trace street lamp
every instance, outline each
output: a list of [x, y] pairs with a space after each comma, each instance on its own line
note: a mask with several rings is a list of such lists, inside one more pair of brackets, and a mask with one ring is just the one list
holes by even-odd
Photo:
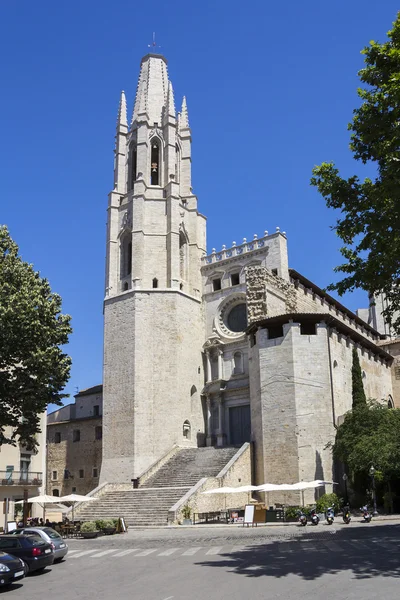
[[344, 473], [342, 477], [343, 481], [344, 481], [345, 491], [345, 504], [348, 505], [348, 498], [347, 485], [347, 481], [348, 477], [346, 473]]
[[376, 498], [375, 479], [375, 470], [374, 466], [371, 466], [369, 471], [369, 475], [370, 475], [372, 479], [373, 497], [373, 514], [375, 517], [378, 513], [377, 511]]

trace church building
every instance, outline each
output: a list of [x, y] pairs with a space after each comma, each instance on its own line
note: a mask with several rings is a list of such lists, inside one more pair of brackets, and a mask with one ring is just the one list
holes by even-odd
[[251, 470], [247, 478], [254, 483], [285, 483], [334, 477], [331, 453], [325, 447], [334, 437], [335, 427], [351, 407], [351, 372], [353, 347], [359, 353], [366, 395], [393, 405], [399, 401], [394, 394], [393, 358], [386, 337], [372, 327], [375, 304], [358, 316], [289, 266], [286, 234], [282, 230], [264, 231], [221, 250], [206, 251], [206, 204], [193, 195], [191, 177], [191, 132], [185, 96], [177, 109], [165, 57], [149, 53], [141, 61], [137, 91], [129, 123], [125, 93], [121, 94], [117, 122], [113, 189], [109, 195], [107, 224], [106, 285], [104, 307], [103, 442], [100, 483], [127, 485], [161, 464], [172, 448], [239, 448], [245, 444], [252, 446]]

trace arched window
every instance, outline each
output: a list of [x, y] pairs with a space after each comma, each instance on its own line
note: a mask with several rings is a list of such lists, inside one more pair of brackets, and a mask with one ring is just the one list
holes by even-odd
[[150, 177], [151, 185], [160, 185], [160, 141], [156, 138], [151, 139], [151, 160]]
[[52, 495], [55, 497], [59, 497], [60, 493], [59, 495], [59, 490], [57, 489], [53, 489], [52, 491]]
[[123, 291], [127, 291], [129, 286], [128, 287], [128, 283], [126, 281], [123, 285]]
[[136, 142], [134, 142], [130, 145], [129, 158], [129, 190], [132, 190], [134, 186], [135, 180], [136, 182], [137, 168], [137, 151]]
[[158, 280], [157, 278], [153, 278], [152, 283], [152, 287], [154, 288], [158, 288]]
[[190, 392], [191, 408], [191, 412], [192, 414], [197, 412], [199, 408], [199, 404], [200, 402], [199, 395], [197, 389], [195, 385], [194, 384], [191, 388]]
[[187, 239], [185, 234], [182, 230], [180, 233], [179, 240], [180, 267], [180, 276], [181, 280], [187, 281], [188, 279], [188, 248]]
[[391, 395], [389, 395], [388, 402], [388, 407], [389, 409], [393, 409], [394, 408], [394, 404], [393, 399]]
[[244, 373], [243, 364], [243, 356], [241, 352], [235, 352], [234, 357], [234, 374]]
[[189, 421], [187, 420], [185, 420], [183, 424], [183, 437], [188, 440], [192, 439], [191, 438], [191, 426]]

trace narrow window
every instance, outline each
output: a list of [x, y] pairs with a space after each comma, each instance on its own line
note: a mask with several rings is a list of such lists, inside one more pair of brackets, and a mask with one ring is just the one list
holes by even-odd
[[271, 271], [274, 276], [277, 276], [278, 274], [278, 270], [276, 269], [272, 269]]
[[127, 282], [126, 281], [123, 285], [123, 291], [127, 291], [129, 288], [129, 286]]
[[95, 439], [97, 440], [101, 440], [102, 438], [102, 426], [96, 426], [95, 429]]
[[94, 405], [93, 410], [94, 417], [95, 416], [99, 416], [100, 414], [100, 409], [99, 405]]
[[78, 490], [77, 489], [76, 487], [72, 487], [72, 493], [74, 493]]
[[134, 142], [130, 147], [130, 175], [129, 188], [131, 191], [134, 187], [134, 182], [136, 181], [137, 167], [137, 150], [136, 145]]
[[187, 239], [183, 231], [180, 232], [179, 241], [180, 277], [182, 281], [188, 281], [188, 246]]
[[153, 278], [152, 283], [152, 287], [154, 288], [158, 288], [158, 280], [157, 278]]
[[240, 278], [239, 273], [235, 273], [231, 274], [231, 285], [234, 286], [239, 285], [240, 283]]
[[57, 471], [52, 471], [52, 480], [57, 480]]
[[160, 158], [160, 148], [158, 140], [154, 139], [151, 143], [151, 185], [159, 185], [160, 177], [159, 178]]
[[52, 491], [52, 495], [55, 497], [59, 497], [59, 490], [57, 489], [53, 489]]
[[98, 468], [93, 468], [93, 478], [98, 478]]
[[79, 442], [80, 440], [80, 430], [73, 430], [73, 442]]
[[127, 246], [127, 259], [126, 272], [128, 275], [131, 274], [132, 266], [132, 242], [129, 242]]
[[187, 420], [185, 420], [183, 424], [183, 437], [188, 440], [192, 439], [191, 438], [191, 426], [189, 421]]
[[178, 184], [179, 180], [180, 162], [180, 158], [179, 147], [180, 146], [176, 145], [175, 150], [176, 150], [175, 161], [175, 180]]
[[54, 442], [57, 443], [61, 443], [61, 432], [55, 432]]
[[219, 278], [215, 278], [217, 279], [213, 279], [213, 291], [216, 291], [221, 290], [221, 279]]
[[84, 478], [84, 471], [85, 470], [81, 469], [79, 471], [79, 478]]
[[389, 410], [394, 408], [394, 404], [393, 399], [389, 394], [388, 405]]
[[70, 478], [70, 474], [71, 475], [69, 470], [67, 469], [65, 469], [64, 472], [64, 480], [66, 480]]

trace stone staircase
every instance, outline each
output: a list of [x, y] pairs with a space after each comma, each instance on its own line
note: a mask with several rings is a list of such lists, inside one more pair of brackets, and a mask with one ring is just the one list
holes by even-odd
[[219, 449], [211, 448], [188, 448], [179, 450], [175, 455], [137, 489], [126, 491], [107, 491], [97, 501], [90, 503], [83, 503], [76, 512], [76, 516], [81, 520], [91, 520], [124, 517], [129, 526], [167, 526], [169, 509], [197, 483], [202, 477], [214, 477], [219, 473], [237, 452], [239, 448], [223, 448]]

